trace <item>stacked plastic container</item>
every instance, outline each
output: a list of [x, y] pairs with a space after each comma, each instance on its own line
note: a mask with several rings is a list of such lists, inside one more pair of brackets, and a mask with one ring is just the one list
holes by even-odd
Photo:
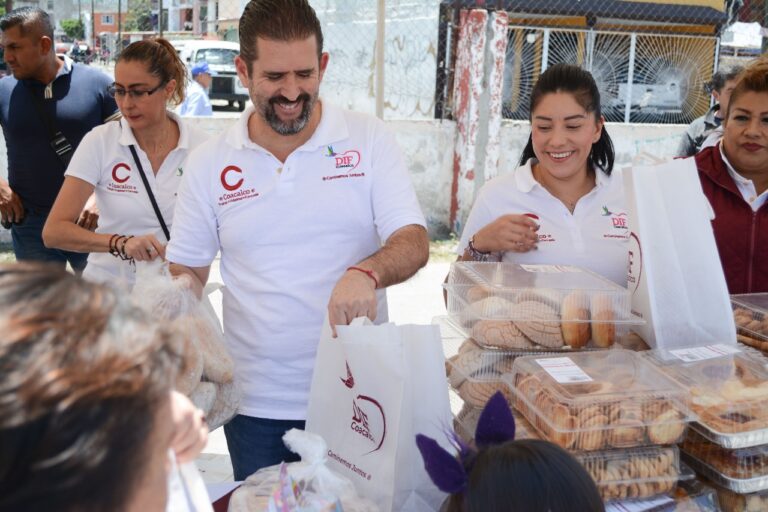
[[668, 351], [654, 351], [644, 356], [668, 375], [685, 386], [691, 396], [691, 408], [696, 419], [681, 446], [684, 459], [697, 473], [717, 485], [722, 508], [727, 511], [768, 510], [768, 372], [765, 358], [753, 350], [739, 345], [719, 345], [708, 347]]
[[739, 341], [744, 344], [755, 348], [763, 352], [768, 352], [768, 293], [761, 293], [757, 294], [753, 294], [731, 295], [731, 301], [734, 313], [734, 317], [737, 328], [737, 336]]
[[605, 348], [612, 347], [618, 336], [627, 333], [629, 325], [638, 323], [638, 319], [630, 314], [630, 298], [626, 289], [588, 270], [572, 266], [538, 265], [521, 265], [505, 263], [458, 262], [453, 264], [446, 287], [448, 299], [448, 315], [461, 329], [479, 345], [485, 348], [508, 350], [572, 350], [586, 347]]
[[509, 385], [515, 407], [530, 422], [543, 438], [572, 451], [594, 478], [605, 501], [648, 497], [671, 492], [681, 478], [690, 478], [681, 465], [679, 452], [675, 444], [682, 440], [690, 416], [686, 389], [634, 352], [616, 349], [607, 351], [574, 353], [566, 355], [520, 357], [514, 361], [512, 372], [503, 378]]

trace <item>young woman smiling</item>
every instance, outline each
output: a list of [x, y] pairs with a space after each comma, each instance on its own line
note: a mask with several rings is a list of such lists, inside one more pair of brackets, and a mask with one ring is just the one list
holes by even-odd
[[517, 169], [493, 179], [482, 188], [467, 220], [459, 246], [459, 260], [504, 261], [526, 264], [578, 265], [594, 271], [626, 287], [628, 235], [622, 177], [612, 175], [614, 160], [613, 144], [605, 129], [600, 107], [600, 94], [591, 74], [576, 66], [558, 63], [543, 73], [533, 89], [530, 106], [531, 134]]
[[[177, 105], [185, 98], [186, 68], [169, 41], [159, 38], [132, 43], [119, 56], [115, 69], [115, 82], [110, 89], [123, 116], [120, 121], [103, 125], [88, 133], [75, 153], [65, 175], [65, 180], [43, 231], [43, 239], [47, 246], [73, 251], [90, 253], [84, 277], [98, 281], [133, 280], [134, 272], [130, 262], [151, 260], [164, 256], [178, 188], [189, 152], [206, 140], [206, 135], [168, 110], [169, 105]], [[81, 208], [94, 189], [100, 213], [99, 225], [94, 233], [81, 227], [73, 221], [77, 216], [74, 210]]]

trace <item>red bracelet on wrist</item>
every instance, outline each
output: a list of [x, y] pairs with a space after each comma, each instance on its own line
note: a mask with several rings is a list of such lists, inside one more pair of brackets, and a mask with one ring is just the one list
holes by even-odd
[[368, 270], [360, 267], [355, 266], [351, 266], [346, 269], [348, 271], [352, 270], [364, 273], [368, 276], [373, 280], [375, 284], [375, 288], [378, 289], [379, 287], [379, 282], [374, 273], [372, 270]]

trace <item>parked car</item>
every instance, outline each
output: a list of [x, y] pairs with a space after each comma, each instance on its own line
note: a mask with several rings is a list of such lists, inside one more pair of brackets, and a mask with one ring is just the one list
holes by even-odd
[[206, 61], [211, 69], [217, 73], [213, 78], [209, 93], [209, 99], [226, 100], [230, 106], [237, 104], [238, 111], [243, 111], [249, 98], [247, 89], [243, 87], [237, 75], [234, 60], [240, 50], [239, 44], [234, 42], [205, 40], [175, 40], [171, 42], [189, 69], [193, 67], [196, 62]]

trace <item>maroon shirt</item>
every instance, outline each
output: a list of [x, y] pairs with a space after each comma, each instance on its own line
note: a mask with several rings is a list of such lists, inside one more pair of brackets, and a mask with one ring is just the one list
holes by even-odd
[[716, 217], [712, 222], [717, 246], [730, 294], [768, 292], [768, 201], [755, 212], [739, 191], [736, 184], [730, 175], [718, 145], [706, 148], [694, 156], [703, 189], [714, 210]]

